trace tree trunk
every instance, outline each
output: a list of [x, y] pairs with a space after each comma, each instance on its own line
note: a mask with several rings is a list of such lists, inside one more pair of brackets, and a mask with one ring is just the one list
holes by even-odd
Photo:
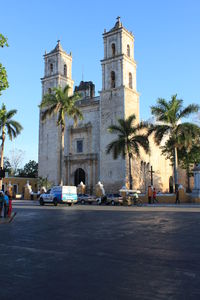
[[178, 185], [178, 160], [177, 149], [175, 146], [174, 151], [174, 177], [175, 187], [175, 191], [177, 191]]
[[61, 126], [61, 138], [60, 153], [60, 184], [62, 187], [63, 183], [63, 165], [64, 149], [64, 131]]
[[131, 155], [129, 152], [129, 181], [130, 191], [132, 188], [132, 180], [131, 167]]
[[[4, 148], [5, 136], [4, 129], [2, 133], [2, 137], [1, 152], [1, 157], [0, 166], [3, 170], [4, 165], [3, 161], [4, 153]], [[0, 180], [0, 190], [2, 190], [2, 177]]]

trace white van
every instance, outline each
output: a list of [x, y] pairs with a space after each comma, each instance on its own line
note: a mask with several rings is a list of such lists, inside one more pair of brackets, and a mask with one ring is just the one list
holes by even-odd
[[56, 206], [59, 203], [66, 203], [69, 205], [71, 205], [77, 202], [77, 190], [76, 186], [55, 186], [53, 187], [45, 193], [41, 194], [39, 199], [40, 205], [44, 205], [46, 203], [52, 203]]

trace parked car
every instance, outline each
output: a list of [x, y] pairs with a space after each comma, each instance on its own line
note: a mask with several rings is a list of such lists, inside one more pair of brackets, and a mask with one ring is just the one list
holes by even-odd
[[86, 194], [78, 194], [78, 203], [81, 203], [82, 205], [87, 203], [89, 204], [93, 204], [91, 203], [96, 202], [96, 198], [93, 196]]
[[71, 205], [77, 202], [77, 190], [76, 186], [54, 186], [46, 192], [41, 194], [39, 198], [39, 201], [40, 205], [44, 205], [46, 203], [51, 203], [55, 205], [53, 206], [57, 206], [58, 203], [66, 203], [69, 205]]
[[107, 194], [103, 196], [102, 197], [97, 199], [97, 202], [100, 206], [101, 204], [112, 205], [118, 205], [118, 204], [122, 205], [123, 203], [123, 199], [120, 194]]

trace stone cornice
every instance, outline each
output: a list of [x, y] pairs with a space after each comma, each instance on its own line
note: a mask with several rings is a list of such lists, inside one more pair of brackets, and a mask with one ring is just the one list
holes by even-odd
[[123, 30], [130, 38], [134, 39], [134, 35], [125, 28], [122, 26], [122, 27], [110, 30], [111, 31], [105, 32], [101, 35], [103, 35], [103, 38], [107, 38], [109, 36], [115, 35], [117, 33], [121, 33]]
[[62, 80], [69, 81], [73, 83], [75, 82], [71, 79], [71, 78], [63, 76], [63, 75], [56, 73], [58, 74], [47, 76], [46, 76], [42, 78], [41, 79], [42, 82], [45, 81], [53, 79], [56, 79], [61, 78]]
[[66, 57], [71, 60], [72, 60], [72, 55], [67, 54], [64, 50], [59, 50], [59, 51], [51, 53], [48, 53], [43, 55], [44, 59], [47, 58], [49, 58], [59, 54]]
[[82, 162], [93, 161], [97, 161], [98, 159], [98, 154], [96, 153], [90, 153], [86, 154], [82, 153], [83, 154], [69, 154], [64, 156], [65, 163], [69, 161], [72, 163], [77, 163], [75, 164]]
[[86, 131], [91, 131], [92, 127], [92, 125], [89, 121], [88, 123], [83, 125], [84, 126], [74, 127], [73, 126], [69, 127], [70, 134], [71, 133], [77, 133], [85, 131], [88, 132]]
[[113, 57], [107, 58], [100, 60], [101, 64], [102, 65], [103, 65], [109, 62], [113, 62], [115, 61], [124, 59], [129, 61], [135, 65], [136, 67], [136, 61], [125, 54], [118, 54], [120, 55], [116, 55]]
[[83, 99], [79, 100], [76, 102], [77, 106], [81, 107], [94, 106], [99, 106], [100, 97], [94, 97], [96, 98], [88, 99]]

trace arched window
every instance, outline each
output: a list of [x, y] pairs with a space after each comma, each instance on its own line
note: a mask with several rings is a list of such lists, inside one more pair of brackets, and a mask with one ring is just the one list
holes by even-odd
[[128, 43], [127, 48], [127, 56], [131, 57], [130, 56], [130, 45]]
[[67, 65], [65, 63], [64, 68], [64, 76], [68, 77], [67, 76]]
[[129, 72], [129, 88], [133, 89], [132, 88], [132, 73]]
[[115, 56], [116, 49], [115, 48], [115, 44], [113, 42], [111, 46], [112, 50], [112, 56]]
[[51, 62], [50, 67], [50, 71], [52, 74], [53, 70], [53, 64]]
[[115, 72], [113, 71], [111, 71], [111, 88], [115, 88]]

